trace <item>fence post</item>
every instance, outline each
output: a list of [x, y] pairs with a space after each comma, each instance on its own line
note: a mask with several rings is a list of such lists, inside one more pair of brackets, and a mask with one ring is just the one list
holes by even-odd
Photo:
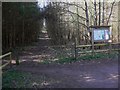
[[16, 65], [19, 65], [19, 52], [18, 48], [15, 49], [18, 49], [13, 52], [15, 52], [16, 60]]
[[75, 57], [74, 57], [76, 61], [77, 59], [77, 53], [76, 42], [76, 38], [74, 38], [75, 40], [74, 48], [75, 50]]
[[12, 68], [12, 53], [10, 51], [10, 68]]
[[17, 54], [16, 59], [16, 65], [19, 65], [19, 58]]
[[111, 53], [112, 45], [111, 44], [111, 40], [109, 40], [108, 44], [109, 42], [109, 55]]
[[92, 29], [92, 56], [94, 56], [94, 31]]

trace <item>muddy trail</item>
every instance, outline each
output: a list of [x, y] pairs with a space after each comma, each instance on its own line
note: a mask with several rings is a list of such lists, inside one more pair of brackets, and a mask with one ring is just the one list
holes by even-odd
[[[30, 88], [35, 86], [37, 88], [117, 88], [118, 86], [118, 59], [116, 58], [108, 58], [96, 60], [87, 61], [81, 61], [72, 63], [60, 64], [40, 64], [41, 60], [49, 59], [49, 58], [53, 59], [51, 58], [57, 53], [53, 51], [47, 46], [51, 45], [50, 40], [45, 32], [44, 34], [43, 32], [43, 37], [40, 38], [39, 42], [38, 42], [31, 46], [25, 47], [25, 49], [21, 52], [20, 61], [20, 65], [14, 67], [14, 69], [23, 72], [27, 72], [32, 74], [31, 78], [31, 82], [35, 83], [35, 85], [31, 85]], [[41, 75], [45, 76], [47, 78], [44, 82], [44, 84], [39, 81]]]

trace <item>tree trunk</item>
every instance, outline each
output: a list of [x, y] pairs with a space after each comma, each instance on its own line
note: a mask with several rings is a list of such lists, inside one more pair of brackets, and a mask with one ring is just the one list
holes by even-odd
[[107, 21], [107, 26], [108, 24], [110, 19], [113, 11], [113, 9], [115, 2], [113, 2], [112, 5], [110, 13]]
[[13, 37], [14, 41], [13, 39], [13, 45], [15, 48], [16, 44], [16, 34], [15, 36], [16, 31], [15, 28], [16, 30], [15, 25], [15, 19], [14, 22], [14, 26]]
[[[100, 1], [102, 0], [99, 0], [99, 27], [101, 23], [101, 2]], [[103, 2], [104, 2], [104, 1], [103, 0]]]
[[[89, 23], [89, 19], [88, 10], [88, 6], [86, 0], [85, 1], [85, 8], [86, 18], [86, 20], [87, 18], [86, 23], [88, 27], [87, 26], [87, 30], [86, 34], [88, 35], [88, 31], [90, 34]], [[88, 42], [88, 38], [86, 38], [86, 45]], [[90, 35], [90, 37], [91, 37], [91, 36]]]
[[96, 0], [94, 0], [94, 5], [95, 17], [94, 25], [97, 26], [97, 13], [96, 4]]
[[104, 4], [104, 0], [103, 2], [103, 9], [102, 7], [103, 11], [102, 16], [102, 22], [104, 26], [104, 13], [105, 9]]
[[80, 43], [80, 39], [79, 26], [79, 15], [78, 17], [79, 13], [78, 8], [77, 6], [77, 42], [75, 42], [79, 44]]
[[[88, 10], [88, 6], [86, 0], [85, 3], [85, 8], [86, 18], [86, 20], [87, 18], [86, 23], [89, 28], [89, 20]], [[89, 29], [88, 27], [87, 30], [89, 33]]]
[[24, 19], [23, 21], [23, 22], [22, 28], [23, 26], [22, 30], [23, 28], [22, 35], [22, 45], [24, 45]]

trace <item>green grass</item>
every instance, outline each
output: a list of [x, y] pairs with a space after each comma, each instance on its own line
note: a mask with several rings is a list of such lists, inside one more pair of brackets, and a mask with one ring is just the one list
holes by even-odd
[[102, 53], [100, 53], [98, 54], [93, 55], [95, 56], [91, 55], [87, 55], [79, 57], [78, 60], [96, 60], [104, 58], [109, 58], [113, 55], [112, 54], [108, 55], [110, 54]]
[[72, 57], [68, 58], [66, 58], [60, 59], [54, 62], [56, 63], [60, 63], [61, 64], [66, 63], [70, 63], [75, 62], [75, 59]]
[[48, 64], [52, 62], [53, 61], [48, 60], [44, 60], [44, 61], [40, 63], [44, 64]]
[[25, 79], [31, 74], [27, 73], [20, 72], [13, 70], [8, 70], [10, 71], [3, 72], [2, 77], [2, 87], [5, 88], [11, 88], [16, 87], [14, 88], [21, 87], [26, 87], [24, 86], [25, 84]]
[[61, 64], [66, 63], [70, 63], [83, 60], [97, 60], [105, 58], [113, 58], [117, 56], [119, 54], [116, 52], [112, 52], [111, 54], [105, 53], [98, 53], [94, 54], [94, 56], [90, 54], [88, 54], [78, 57], [77, 57], [76, 61], [74, 57], [66, 58], [65, 57], [58, 59], [60, 60], [55, 61], [51, 61], [47, 60], [43, 62], [44, 64], [55, 63], [60, 63]]
[[37, 75], [39, 74], [34, 74], [26, 72], [22, 72], [14, 70], [10, 70], [5, 72], [4, 72], [2, 76], [2, 86], [3, 90], [5, 88], [24, 88], [22, 89], [27, 88], [34, 88], [34, 85], [32, 84], [36, 83], [37, 87], [40, 88], [44, 87], [45, 86], [41, 84], [45, 81], [51, 84], [57, 81], [53, 78], [51, 78], [43, 74]]

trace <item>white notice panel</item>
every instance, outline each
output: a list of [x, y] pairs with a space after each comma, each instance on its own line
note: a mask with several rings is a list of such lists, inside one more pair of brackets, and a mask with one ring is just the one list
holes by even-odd
[[106, 29], [94, 29], [94, 33], [93, 31], [94, 35], [94, 41], [103, 41], [111, 39], [110, 38], [110, 31]]

